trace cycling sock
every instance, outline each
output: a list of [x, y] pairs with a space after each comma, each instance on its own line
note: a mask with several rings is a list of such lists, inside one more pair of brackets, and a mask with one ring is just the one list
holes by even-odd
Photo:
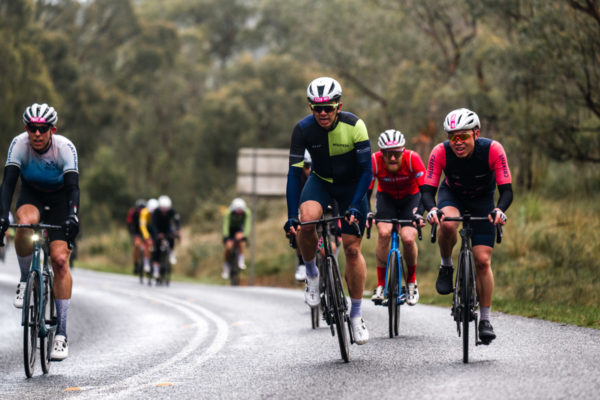
[[28, 277], [28, 273], [30, 268], [33, 256], [33, 254], [30, 254], [30, 255], [22, 257], [17, 255], [17, 257], [21, 273], [20, 282], [26, 282]]
[[380, 286], [385, 286], [385, 279], [386, 267], [377, 266], [377, 275], [378, 281], [377, 285]]
[[352, 318], [363, 315], [362, 314], [361, 309], [361, 305], [362, 299], [355, 299], [351, 298], [351, 303], [350, 318]]
[[58, 322], [57, 327], [57, 335], [62, 335], [66, 337], [66, 332], [67, 320], [68, 310], [70, 299], [56, 299], [55, 301], [56, 305], [57, 317]]
[[416, 264], [413, 266], [408, 266], [407, 269], [407, 282], [410, 283], [415, 283], [416, 281], [416, 269], [417, 265]]
[[444, 266], [453, 266], [452, 257], [450, 256], [448, 257], [441, 257], [441, 265]]
[[313, 258], [313, 259], [309, 261], [305, 261], [304, 263], [306, 267], [306, 273], [308, 277], [313, 278], [317, 277], [319, 275], [317, 267], [316, 268], [315, 258]]
[[485, 320], [489, 321], [491, 306], [489, 307], [485, 307], [481, 306], [480, 309], [480, 319], [481, 321]]

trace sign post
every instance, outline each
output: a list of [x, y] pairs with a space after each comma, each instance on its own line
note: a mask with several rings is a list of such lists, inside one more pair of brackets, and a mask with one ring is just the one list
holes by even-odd
[[255, 270], [256, 224], [256, 219], [258, 211], [258, 197], [278, 197], [285, 196], [286, 190], [289, 154], [289, 150], [285, 149], [250, 148], [240, 148], [237, 160], [237, 179], [236, 186], [238, 194], [252, 197], [252, 217], [250, 276], [250, 285], [254, 284]]

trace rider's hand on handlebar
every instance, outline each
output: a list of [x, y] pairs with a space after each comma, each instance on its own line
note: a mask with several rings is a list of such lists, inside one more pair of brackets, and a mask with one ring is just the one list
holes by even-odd
[[490, 222], [491, 222], [495, 225], [499, 224], [501, 225], [505, 225], [507, 220], [507, 216], [505, 215], [503, 211], [498, 208], [495, 208], [489, 215], [488, 217]]
[[413, 221], [413, 226], [417, 227], [417, 223], [419, 227], [424, 227], [425, 225], [424, 219], [422, 215], [415, 213], [414, 215], [413, 213], [413, 217], [414, 223]]
[[73, 241], [77, 235], [79, 231], [79, 221], [77, 216], [71, 213], [67, 218], [62, 225], [65, 236], [68, 241]]
[[354, 222], [358, 223], [359, 218], [362, 216], [361, 212], [356, 208], [355, 207], [351, 207], [346, 211], [345, 215], [346, 221], [347, 219], [348, 224], [352, 225]]
[[286, 233], [287, 238], [291, 236], [289, 235], [296, 235], [297, 233], [297, 227], [299, 226], [299, 222], [297, 218], [293, 217], [288, 219], [283, 228]]
[[435, 224], [439, 224], [441, 219], [444, 215], [442, 211], [435, 207], [431, 209], [427, 215], [427, 220], [431, 225]]
[[366, 224], [366, 228], [371, 228], [372, 223], [374, 219], [374, 216], [373, 212], [369, 212], [367, 215]]

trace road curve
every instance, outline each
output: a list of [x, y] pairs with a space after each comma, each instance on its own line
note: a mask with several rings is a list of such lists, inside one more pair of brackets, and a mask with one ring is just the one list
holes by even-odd
[[19, 312], [11, 306], [17, 279], [16, 266], [0, 265], [0, 399], [70, 398], [87, 399], [207, 398], [303, 398], [308, 397], [339, 398], [378, 398], [461, 399], [472, 397], [489, 399], [596, 398], [600, 390], [600, 331], [495, 313], [492, 318], [499, 338], [491, 345], [471, 348], [471, 364], [463, 365], [461, 344], [447, 308], [420, 305], [402, 308], [400, 336], [394, 339], [387, 338], [387, 311], [365, 300], [364, 315], [372, 337], [367, 345], [350, 347], [351, 363], [341, 362], [337, 342], [326, 328], [311, 330], [309, 310], [299, 290], [252, 287], [232, 288], [174, 282], [170, 288], [140, 286], [134, 277], [74, 270], [74, 289], [69, 322], [70, 358], [60, 363], [52, 363], [50, 373], [43, 376], [38, 364], [34, 378], [25, 379], [22, 362], [22, 331]]

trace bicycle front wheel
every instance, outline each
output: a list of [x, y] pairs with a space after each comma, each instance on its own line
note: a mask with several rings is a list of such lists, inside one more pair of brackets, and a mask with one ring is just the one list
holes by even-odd
[[23, 323], [24, 332], [23, 339], [23, 346], [24, 364], [26, 376], [29, 378], [33, 375], [35, 362], [36, 358], [37, 342], [39, 330], [38, 320], [39, 308], [39, 295], [40, 291], [39, 284], [39, 274], [33, 270], [30, 274], [28, 283], [26, 289], [23, 306], [23, 314], [24, 318]]
[[469, 254], [465, 254], [460, 264], [461, 274], [460, 280], [461, 282], [461, 287], [460, 294], [462, 306], [461, 311], [462, 330], [463, 348], [463, 363], [468, 363], [469, 353], [469, 326], [471, 311], [470, 297], [472, 289], [470, 278], [470, 263]]
[[400, 314], [400, 310], [398, 305], [399, 291], [399, 262], [397, 252], [393, 251], [388, 264], [388, 276], [387, 289], [388, 305], [389, 327], [389, 337], [392, 338], [398, 334], [398, 330]]
[[43, 373], [48, 374], [50, 367], [51, 356], [57, 323], [57, 316], [56, 305], [51, 283], [51, 278], [48, 276], [44, 276], [44, 304], [43, 308], [44, 316], [44, 320], [46, 332], [46, 336], [40, 337], [40, 360]]
[[333, 309], [334, 319], [342, 358], [345, 362], [349, 362], [349, 343], [348, 334], [346, 330], [345, 309], [346, 300], [337, 263], [333, 257], [327, 257], [328, 287], [332, 300], [331, 304]]

